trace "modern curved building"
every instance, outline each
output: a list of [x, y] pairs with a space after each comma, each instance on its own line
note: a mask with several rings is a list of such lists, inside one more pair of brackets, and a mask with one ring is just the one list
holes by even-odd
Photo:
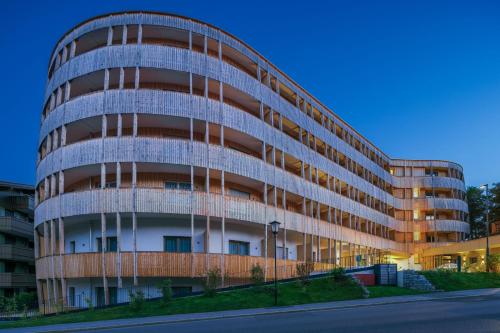
[[462, 167], [454, 162], [392, 159], [385, 154], [257, 52], [237, 38], [211, 25], [189, 18], [160, 13], [126, 12], [93, 18], [73, 28], [58, 41], [50, 59], [40, 133], [36, 180], [35, 240], [37, 285], [41, 301], [62, 298], [70, 303], [81, 294], [97, 303], [113, 303], [123, 289], [152, 286], [165, 277], [171, 278], [176, 291], [197, 290], [207, 269], [218, 267], [230, 278], [247, 278], [252, 265], [257, 263], [264, 268], [267, 278], [273, 278], [274, 247], [268, 222], [276, 220], [281, 223], [277, 247], [279, 277], [293, 276], [297, 262], [314, 262], [316, 271], [338, 266], [361, 266], [387, 260], [418, 267], [418, 253], [423, 249], [461, 240], [469, 232]]

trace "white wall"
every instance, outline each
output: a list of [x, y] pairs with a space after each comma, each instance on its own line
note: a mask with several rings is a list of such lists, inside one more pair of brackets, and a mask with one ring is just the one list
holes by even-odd
[[[163, 251], [163, 236], [191, 236], [190, 218], [178, 218], [165, 216], [164, 218], [152, 218], [138, 217], [137, 224], [137, 251]], [[97, 252], [97, 244], [96, 239], [101, 236], [101, 221], [95, 220], [77, 222], [65, 225], [65, 243], [66, 253], [70, 252], [70, 242], [75, 241], [75, 252]], [[229, 253], [229, 240], [250, 242], [250, 256], [263, 256], [262, 242], [264, 238], [263, 227], [250, 225], [236, 222], [226, 223], [225, 230], [225, 238], [224, 247], [225, 253]], [[209, 253], [221, 253], [221, 241], [222, 237], [220, 221], [211, 221]], [[130, 218], [122, 218], [122, 251], [132, 251], [132, 222]], [[205, 234], [205, 225], [196, 220], [194, 231], [194, 252], [204, 252]], [[116, 236], [116, 223], [113, 216], [107, 216], [106, 223], [106, 233], [108, 237]], [[289, 250], [289, 259], [295, 260], [297, 256], [297, 245], [295, 241], [287, 239], [287, 246]], [[280, 233], [278, 240], [278, 246], [283, 246], [283, 237]]]

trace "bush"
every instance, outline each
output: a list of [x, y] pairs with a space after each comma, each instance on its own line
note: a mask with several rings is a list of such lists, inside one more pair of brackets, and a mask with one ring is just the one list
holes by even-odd
[[36, 293], [32, 292], [22, 292], [17, 295], [16, 296], [18, 308], [20, 310], [26, 308], [32, 308], [36, 307], [37, 300], [37, 296]]
[[132, 311], [137, 312], [141, 310], [144, 306], [145, 300], [145, 298], [144, 294], [142, 290], [138, 290], [134, 293], [130, 291], [130, 305], [129, 305]]
[[309, 277], [310, 275], [313, 270], [313, 264], [311, 263], [300, 263], [296, 265], [296, 269], [299, 280], [303, 285], [306, 285], [309, 281]]
[[221, 282], [221, 272], [219, 268], [213, 268], [209, 270], [208, 269], [206, 278], [203, 285], [204, 289], [204, 292], [206, 296], [212, 297], [216, 294], [216, 290], [220, 284]]
[[330, 273], [330, 275], [333, 281], [336, 282], [342, 282], [347, 280], [348, 278], [347, 274], [345, 272], [344, 268], [340, 267], [335, 267], [337, 268], [332, 269]]
[[85, 301], [86, 304], [89, 311], [93, 311], [94, 310], [94, 306], [92, 300], [92, 298], [90, 297], [85, 297], [84, 301]]
[[162, 296], [162, 301], [165, 305], [169, 303], [171, 301], [172, 297], [172, 293], [171, 280], [169, 279], [164, 279], [158, 286], [159, 290], [160, 289]]
[[251, 271], [251, 280], [254, 285], [259, 286], [263, 285], [264, 281], [264, 274], [263, 270], [259, 264], [255, 264], [257, 265], [253, 265]]
[[490, 272], [500, 273], [500, 255], [498, 254], [490, 254], [487, 259], [486, 262], [487, 267], [488, 267]]

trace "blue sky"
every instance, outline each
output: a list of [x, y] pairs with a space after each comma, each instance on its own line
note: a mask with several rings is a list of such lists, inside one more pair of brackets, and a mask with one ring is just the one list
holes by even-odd
[[124, 10], [151, 10], [175, 13], [193, 17], [215, 25], [237, 36], [252, 46], [390, 156], [395, 158], [451, 160], [463, 164], [467, 185], [477, 185], [487, 182], [500, 182], [500, 2], [496, 1], [275, 1], [209, 1], [169, 0], [106, 1], [88, 0], [46, 1], [5, 1], [0, 12], [0, 62], [3, 66], [0, 87], [2, 102], [0, 109], [0, 179], [30, 183], [34, 183], [36, 149], [48, 59], [55, 42], [71, 27], [95, 15]]

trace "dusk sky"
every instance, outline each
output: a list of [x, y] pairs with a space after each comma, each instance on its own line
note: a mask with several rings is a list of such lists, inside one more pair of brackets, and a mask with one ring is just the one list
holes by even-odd
[[500, 1], [282, 1], [190, 1], [186, 0], [128, 1], [46, 1], [40, 1], [11, 1], [3, 3], [0, 13], [0, 42], [2, 46], [0, 61], [3, 67], [0, 88], [2, 103], [0, 110], [0, 134], [1, 146], [0, 179], [31, 184], [35, 182], [35, 165], [40, 117], [47, 74], [47, 65], [51, 50], [62, 35], [75, 25], [94, 16], [116, 11], [145, 10], [168, 12], [193, 17], [219, 27], [238, 37], [254, 48], [322, 102], [392, 158], [452, 160], [463, 165], [467, 186], [500, 181]]

